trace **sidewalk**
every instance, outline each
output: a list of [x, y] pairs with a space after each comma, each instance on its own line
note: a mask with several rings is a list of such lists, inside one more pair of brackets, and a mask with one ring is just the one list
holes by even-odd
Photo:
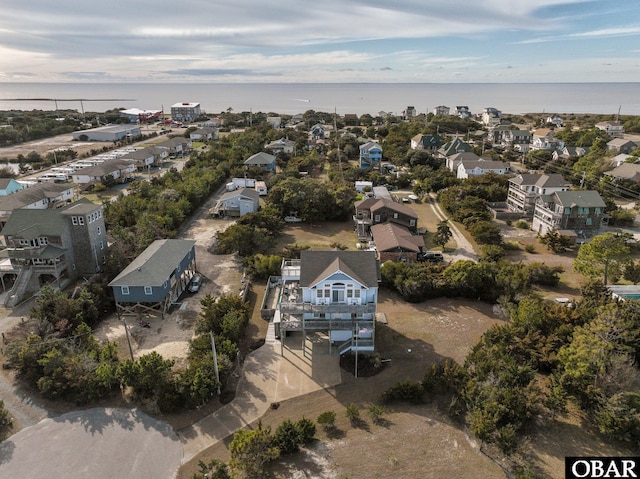
[[183, 447], [183, 465], [204, 450], [258, 419], [265, 413], [272, 403], [282, 401], [339, 384], [341, 380], [339, 356], [335, 351], [329, 356], [327, 339], [319, 336], [310, 336], [302, 346], [302, 335], [293, 335], [286, 339], [283, 356], [280, 355], [281, 347], [280, 342], [274, 339], [271, 324], [265, 344], [246, 358], [234, 400], [191, 426], [177, 432]]

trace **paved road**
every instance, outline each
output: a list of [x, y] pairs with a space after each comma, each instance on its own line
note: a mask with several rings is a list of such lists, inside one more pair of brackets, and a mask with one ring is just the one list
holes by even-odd
[[[455, 252], [445, 254], [453, 260], [478, 260], [479, 258], [472, 245], [460, 231], [456, 225], [451, 222], [448, 224], [453, 235], [452, 237], [457, 246]], [[443, 211], [436, 199], [435, 194], [431, 193], [429, 196], [429, 203], [436, 216], [442, 221], [448, 219], [447, 215]]]
[[73, 412], [54, 418], [48, 418], [31, 427], [22, 430], [0, 444], [0, 479], [18, 478], [41, 479], [57, 478], [76, 479], [110, 479], [114, 478], [157, 479], [173, 479], [182, 458], [182, 447], [176, 435], [166, 423], [156, 420], [137, 410], [101, 408], [95, 408], [89, 410]]

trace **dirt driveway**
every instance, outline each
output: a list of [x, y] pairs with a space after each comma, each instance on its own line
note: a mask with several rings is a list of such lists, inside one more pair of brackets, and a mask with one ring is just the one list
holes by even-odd
[[[151, 328], [146, 328], [135, 322], [128, 323], [135, 357], [154, 351], [160, 353], [163, 357], [181, 362], [186, 358], [189, 341], [193, 336], [195, 322], [201, 309], [200, 300], [207, 294], [218, 296], [223, 293], [238, 291], [242, 288], [243, 271], [236, 255], [217, 255], [212, 253], [216, 232], [223, 230], [234, 221], [229, 219], [213, 219], [207, 212], [213, 206], [223, 191], [223, 187], [202, 206], [177, 234], [180, 239], [191, 239], [196, 241], [196, 264], [198, 272], [202, 279], [202, 286], [197, 293], [184, 292], [179, 301], [163, 319], [150, 316], [144, 318], [149, 324]], [[99, 324], [95, 332], [97, 339], [106, 339], [118, 343], [120, 352], [129, 355], [124, 327], [115, 314]]]

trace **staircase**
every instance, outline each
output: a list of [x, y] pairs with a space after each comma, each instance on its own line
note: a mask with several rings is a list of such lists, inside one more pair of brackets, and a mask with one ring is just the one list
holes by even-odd
[[268, 325], [268, 329], [266, 334], [265, 341], [266, 344], [274, 344], [279, 341], [276, 339], [275, 332], [275, 326], [273, 321], [271, 320]]
[[348, 340], [341, 344], [338, 348], [339, 355], [342, 355], [350, 351], [359, 351], [374, 352], [374, 343], [372, 339], [358, 339], [355, 337]]
[[32, 270], [30, 266], [23, 266], [20, 271], [13, 286], [9, 292], [6, 299], [5, 306], [10, 308], [15, 306], [21, 299], [25, 292], [32, 275]]

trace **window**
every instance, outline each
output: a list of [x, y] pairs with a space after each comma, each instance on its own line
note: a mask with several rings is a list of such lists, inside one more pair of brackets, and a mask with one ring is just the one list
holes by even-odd
[[150, 286], [144, 286], [144, 291], [145, 295], [152, 295], [153, 293], [153, 288]]
[[99, 225], [97, 228], [97, 234], [100, 235], [101, 235], [101, 228]]
[[356, 298], [360, 298], [361, 292], [361, 290], [359, 289], [355, 289], [354, 292], [354, 297]]
[[129, 287], [127, 286], [121, 286], [121, 294], [124, 295], [128, 295], [130, 294]]
[[399, 215], [397, 214], [399, 213], [393, 213], [393, 218], [396, 219], [397, 219]]
[[78, 221], [79, 225], [83, 225], [85, 224], [85, 220], [84, 217], [80, 216], [79, 218], [78, 216]]
[[571, 208], [569, 207], [565, 207], [564, 210], [564, 214], [568, 214], [567, 215], [571, 214]]
[[103, 241], [100, 241], [100, 249], [102, 250], [104, 249], [104, 245]]
[[78, 218], [76, 216], [72, 216], [71, 218], [73, 226], [74, 225], [78, 225]]
[[415, 226], [416, 224], [416, 220], [412, 219], [409, 221], [409, 225], [411, 226]]

